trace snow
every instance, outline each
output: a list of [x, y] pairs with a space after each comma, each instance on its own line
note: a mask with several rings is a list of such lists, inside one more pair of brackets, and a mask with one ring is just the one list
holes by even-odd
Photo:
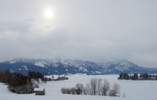
[[34, 65], [42, 67], [45, 67], [46, 63], [44, 62], [35, 62], [35, 64]]
[[16, 63], [16, 61], [15, 60], [11, 60], [10, 63], [11, 64]]
[[44, 87], [38, 87], [40, 88], [35, 88], [34, 91], [43, 91], [44, 89]]
[[49, 78], [51, 79], [55, 76], [51, 75], [47, 75], [45, 76], [43, 77], [45, 78]]
[[27, 66], [24, 65], [23, 67], [25, 70], [29, 70]]
[[[51, 99], [58, 100], [157, 100], [157, 94], [156, 96], [157, 90], [157, 81], [141, 81], [123, 80], [117, 80], [117, 76], [115, 75], [89, 75], [91, 76], [86, 75], [82, 75], [78, 74], [80, 75], [69, 75], [69, 80], [61, 81], [55, 81], [47, 82], [46, 84], [42, 84], [46, 91], [46, 95], [44, 96], [37, 96], [34, 94], [15, 94], [8, 91], [7, 86], [1, 83], [0, 84], [0, 91], [1, 91], [0, 95], [1, 99], [10, 100], [53, 100]], [[122, 96], [118, 97], [100, 96], [96, 96], [74, 95], [67, 95], [61, 94], [61, 93], [60, 89], [63, 87], [71, 87], [75, 86], [76, 83], [81, 83], [85, 84], [89, 82], [91, 78], [99, 78], [106, 79], [111, 83], [117, 83], [120, 85], [120, 89], [121, 93], [119, 94]]]
[[87, 72], [88, 70], [82, 66], [80, 66], [79, 69], [80, 71]]

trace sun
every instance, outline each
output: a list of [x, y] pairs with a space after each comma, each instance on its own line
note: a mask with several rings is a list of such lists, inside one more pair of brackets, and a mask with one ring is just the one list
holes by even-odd
[[54, 15], [54, 11], [50, 8], [45, 8], [47, 9], [44, 9], [43, 13], [43, 17], [48, 20], [53, 19]]

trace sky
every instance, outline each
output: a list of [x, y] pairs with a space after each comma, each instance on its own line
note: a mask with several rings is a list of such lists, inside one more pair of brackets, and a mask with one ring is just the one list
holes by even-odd
[[[126, 59], [131, 61], [137, 64], [150, 67], [157, 67], [157, 4], [157, 0], [0, 0], [0, 60], [3, 60], [13, 58], [53, 58], [57, 57], [74, 59], [81, 59], [99, 61], [103, 61], [106, 59]], [[48, 9], [50, 12], [46, 13]], [[45, 18], [45, 13], [47, 14]]]

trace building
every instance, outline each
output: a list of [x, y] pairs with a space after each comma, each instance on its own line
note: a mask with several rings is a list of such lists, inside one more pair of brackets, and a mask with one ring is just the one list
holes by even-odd
[[45, 89], [43, 88], [35, 88], [34, 91], [35, 95], [45, 95]]

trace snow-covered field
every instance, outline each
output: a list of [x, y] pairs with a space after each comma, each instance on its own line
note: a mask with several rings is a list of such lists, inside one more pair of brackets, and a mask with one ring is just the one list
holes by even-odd
[[[85, 75], [70, 75], [69, 78], [69, 80], [63, 81], [48, 82], [45, 84], [40, 84], [43, 85], [45, 87], [46, 91], [46, 95], [44, 96], [37, 96], [34, 94], [14, 94], [10, 92], [7, 90], [7, 86], [1, 83], [0, 84], [0, 100], [157, 100], [157, 81], [135, 81], [117, 80], [117, 76], [115, 75], [95, 75], [91, 76]], [[120, 97], [99, 96], [90, 96], [78, 95], [80, 96], [74, 95], [65, 95], [61, 93], [60, 89], [63, 87], [71, 87], [75, 86], [76, 83], [85, 83], [89, 82], [91, 78], [99, 78], [106, 79], [110, 82], [114, 83], [115, 82], [119, 84], [120, 85], [120, 89], [121, 95]]]

